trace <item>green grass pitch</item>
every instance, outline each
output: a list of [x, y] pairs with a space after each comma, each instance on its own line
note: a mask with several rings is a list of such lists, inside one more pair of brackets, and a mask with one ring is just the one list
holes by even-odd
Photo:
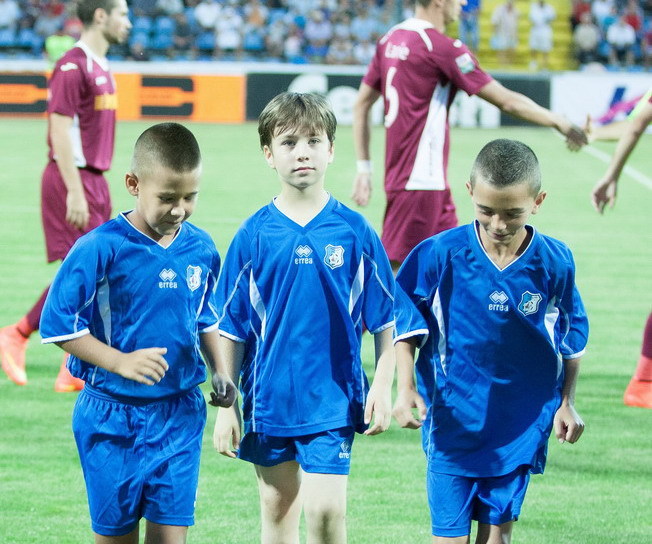
[[[649, 222], [652, 188], [624, 175], [616, 209], [599, 217], [589, 203], [589, 190], [604, 170], [605, 163], [585, 151], [572, 155], [552, 131], [535, 128], [507, 128], [492, 130], [453, 129], [450, 179], [462, 223], [472, 219], [465, 183], [475, 155], [486, 142], [497, 137], [519, 138], [533, 147], [541, 162], [548, 198], [532, 223], [545, 233], [566, 241], [576, 254], [578, 282], [591, 319], [591, 336], [578, 387], [577, 406], [588, 427], [578, 445], [550, 443], [546, 475], [533, 477], [519, 523], [515, 525], [513, 542], [532, 544], [644, 544], [652, 541], [652, 411], [622, 406], [622, 393], [637, 364], [644, 322], [652, 305], [652, 233]], [[92, 541], [83, 480], [69, 423], [75, 394], [55, 394], [52, 387], [62, 355], [56, 346], [40, 346], [38, 335], [33, 335], [28, 352], [28, 386], [20, 388], [0, 375], [0, 541], [7, 544], [42, 543], [75, 544]], [[45, 121], [33, 119], [3, 119], [0, 128], [0, 248], [0, 326], [20, 319], [54, 275], [57, 265], [46, 265], [39, 212], [40, 175], [46, 160]], [[411, 544], [431, 542], [424, 482], [425, 464], [417, 432], [399, 429], [395, 422], [388, 432], [376, 437], [357, 437], [353, 451], [348, 510], [349, 543], [354, 544]], [[191, 221], [211, 232], [222, 255], [239, 224], [278, 192], [277, 176], [266, 165], [259, 150], [255, 125], [192, 125], [204, 153], [204, 172], [198, 208]], [[209, 410], [202, 462], [195, 526], [189, 530], [189, 543], [247, 544], [258, 542], [258, 498], [252, 466], [221, 457], [212, 448], [212, 428], [216, 411]], [[135, 139], [149, 123], [125, 122], [118, 125], [116, 157], [109, 178], [116, 211], [130, 209], [133, 202], [122, 185]], [[335, 160], [327, 175], [327, 189], [348, 205], [354, 163], [351, 129], [342, 126], [337, 134]], [[382, 215], [382, 130], [376, 129], [373, 140], [376, 185], [372, 203], [363, 213], [379, 228]], [[645, 136], [628, 163], [649, 177], [650, 136]], [[367, 336], [364, 351], [367, 366], [373, 361], [372, 345]], [[597, 148], [611, 154], [614, 144], [602, 143]]]

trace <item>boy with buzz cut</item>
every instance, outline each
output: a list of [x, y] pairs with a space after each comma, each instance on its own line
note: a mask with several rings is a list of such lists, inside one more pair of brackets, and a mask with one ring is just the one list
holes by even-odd
[[127, 191], [136, 198], [136, 207], [81, 237], [62, 264], [46, 301], [40, 327], [44, 343], [55, 343], [71, 355], [68, 363], [71, 374], [86, 382], [73, 411], [73, 429], [84, 474], [96, 543], [138, 544], [140, 517], [147, 518], [145, 542], [185, 543], [188, 526], [193, 524], [202, 435], [206, 417], [205, 400], [198, 386], [207, 378], [201, 355], [212, 371], [213, 403], [226, 407], [234, 401], [236, 388], [226, 376], [219, 345], [218, 321], [213, 298], [220, 258], [209, 235], [186, 221], [194, 211], [198, 195], [201, 167], [200, 149], [192, 132], [177, 123], [163, 123], [148, 128], [136, 141], [130, 173], [125, 174]]
[[[336, 119], [327, 101], [318, 94], [283, 93], [271, 100], [259, 117], [258, 133], [265, 160], [277, 173], [281, 183], [280, 194], [243, 223], [229, 248], [218, 284], [220, 324], [226, 362], [232, 380], [240, 385], [243, 399], [244, 437], [238, 405], [218, 411], [213, 442], [220, 454], [253, 462], [259, 485], [263, 543], [299, 542], [299, 523], [302, 509], [306, 519], [307, 543], [346, 543], [346, 491], [354, 433], [373, 435], [387, 430], [391, 417], [391, 391], [395, 362], [392, 348], [394, 281], [389, 261], [374, 230], [361, 215], [344, 206], [323, 189], [326, 170], [333, 159]], [[374, 336], [377, 369], [370, 389], [359, 355], [363, 323]]]
[[[531, 214], [537, 213], [547, 194], [541, 191], [541, 175], [537, 158], [529, 147], [518, 141], [499, 139], [488, 143], [476, 158], [467, 188], [473, 203], [476, 220], [425, 240], [410, 253], [398, 274], [397, 335], [396, 347], [398, 386], [394, 415], [403, 428], [423, 428], [423, 441], [428, 460], [427, 486], [432, 520], [433, 543], [468, 543], [472, 518], [478, 521], [476, 544], [510, 543], [513, 523], [518, 517], [531, 473], [543, 473], [548, 438], [553, 427], [558, 441], [575, 443], [585, 427], [574, 407], [575, 386], [588, 335], [588, 322], [575, 282], [575, 265], [568, 246], [538, 232], [527, 223]], [[414, 382], [414, 354], [420, 344], [416, 367], [418, 390]]]

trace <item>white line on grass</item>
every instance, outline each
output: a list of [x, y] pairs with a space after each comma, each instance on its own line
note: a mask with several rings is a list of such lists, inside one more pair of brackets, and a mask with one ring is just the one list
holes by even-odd
[[[646, 176], [638, 170], [630, 166], [626, 165], [623, 170], [623, 172], [649, 189], [652, 189], [652, 179]], [[611, 155], [590, 145], [588, 145], [583, 148], [586, 152], [605, 163], [608, 164], [611, 159]]]

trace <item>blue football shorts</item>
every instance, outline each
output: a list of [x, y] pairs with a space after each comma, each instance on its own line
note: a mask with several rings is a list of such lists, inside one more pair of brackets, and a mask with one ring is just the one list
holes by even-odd
[[432, 524], [432, 534], [441, 537], [457, 537], [469, 535], [471, 530], [471, 519], [489, 525], [498, 525], [517, 519], [525, 496], [530, 477], [529, 467], [521, 466], [507, 475], [496, 477], [476, 478], [438, 473], [428, 469], [427, 485]]
[[142, 517], [157, 524], [184, 526], [193, 525], [203, 431], [206, 419], [206, 406], [202, 392], [197, 388], [185, 394], [165, 400], [140, 404], [127, 404], [107, 396], [87, 384], [79, 395], [73, 411], [73, 430], [85, 479], [93, 531], [103, 536], [118, 536], [130, 533]]
[[296, 461], [305, 472], [312, 473], [349, 475], [351, 452], [355, 433], [353, 429], [348, 427], [306, 435], [291, 437], [281, 437], [252, 432], [247, 433], [243, 436], [238, 454], [239, 458], [260, 466], [269, 467], [288, 461]]

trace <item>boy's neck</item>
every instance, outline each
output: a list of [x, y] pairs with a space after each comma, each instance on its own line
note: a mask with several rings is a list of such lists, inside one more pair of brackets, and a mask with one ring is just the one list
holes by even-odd
[[285, 215], [293, 221], [302, 226], [306, 225], [319, 214], [329, 201], [330, 195], [321, 187], [316, 187], [312, 190], [299, 191], [293, 190], [285, 190], [285, 186], [274, 201], [277, 208]]
[[486, 234], [482, 228], [476, 224], [477, 229], [480, 241], [487, 255], [494, 264], [501, 270], [505, 268], [523, 254], [530, 242], [533, 236], [532, 229], [526, 227], [522, 228], [518, 236], [513, 239], [512, 242], [507, 245], [496, 243], [487, 238]]

